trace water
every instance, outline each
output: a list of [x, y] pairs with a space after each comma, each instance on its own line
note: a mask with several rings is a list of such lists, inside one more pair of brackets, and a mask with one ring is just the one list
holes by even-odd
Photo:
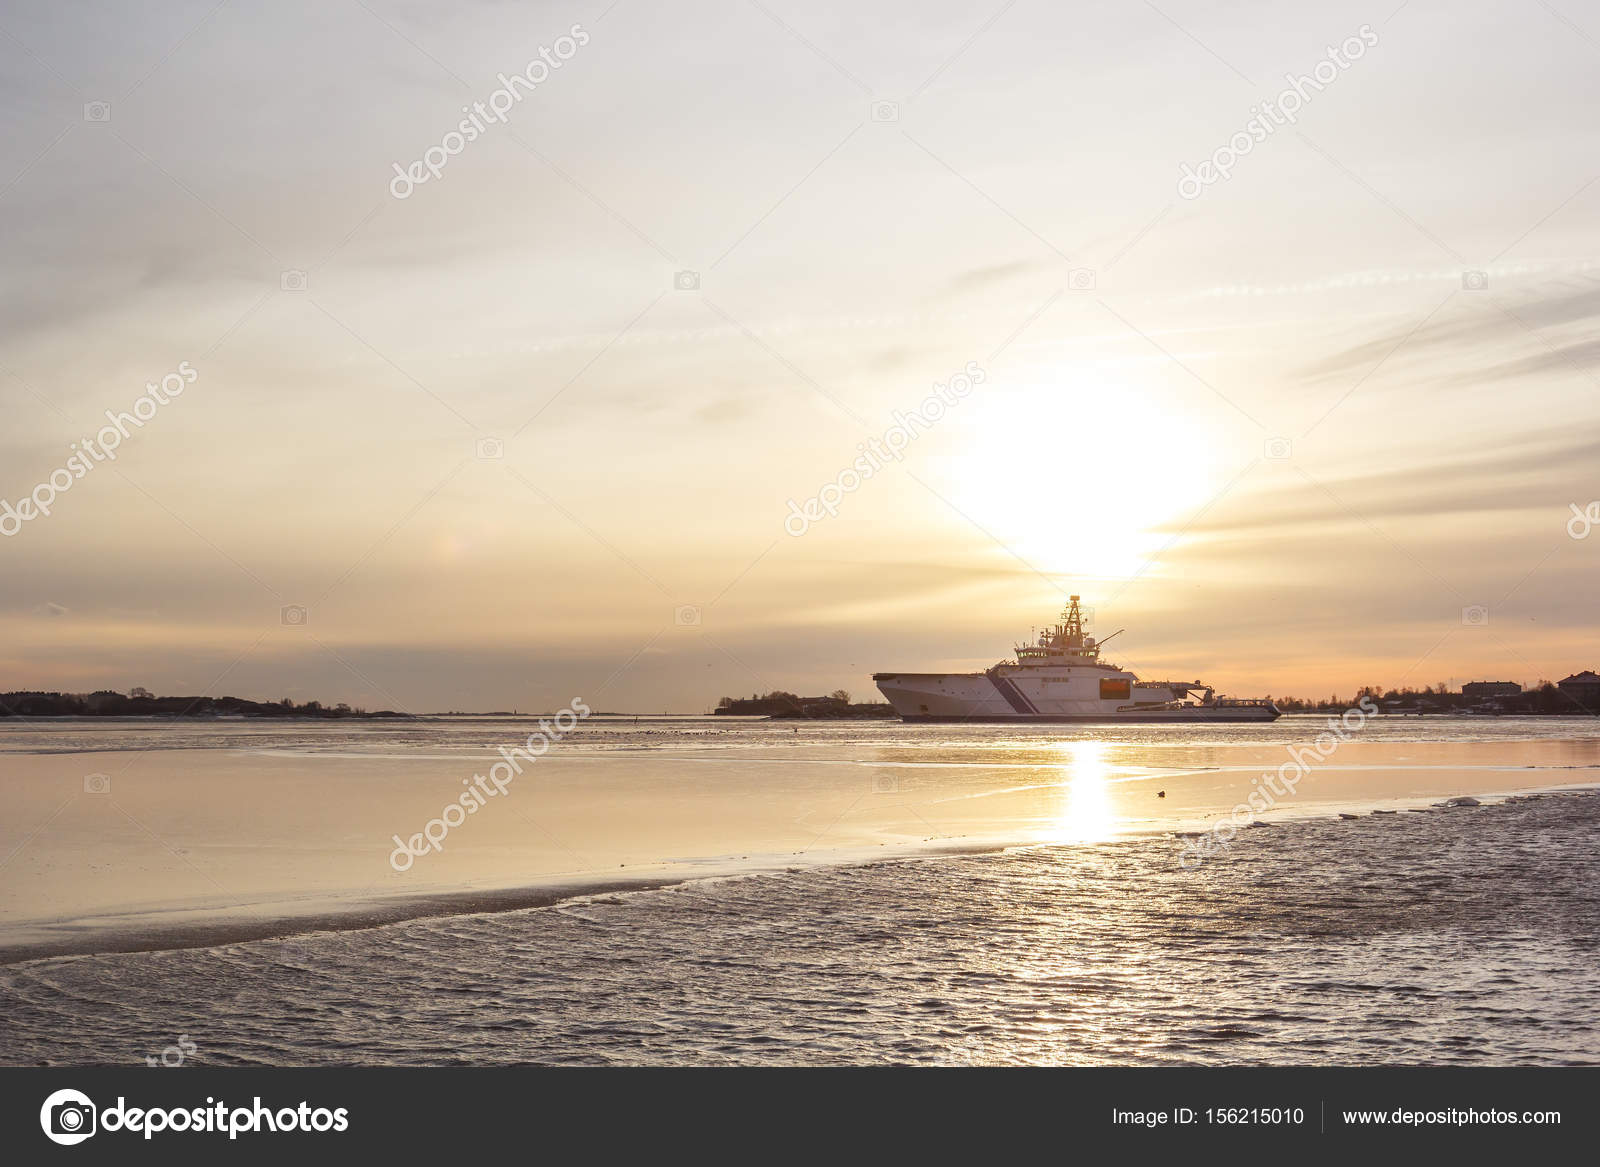
[[[570, 736], [569, 744], [592, 749], [687, 749], [816, 746], [886, 749], [947, 744], [1003, 750], [1086, 741], [1161, 748], [1267, 745], [1306, 740], [1324, 729], [1330, 714], [1290, 714], [1272, 723], [1173, 725], [1055, 725], [1029, 726], [793, 721], [708, 717], [594, 715]], [[104, 752], [148, 749], [293, 749], [352, 753], [428, 749], [447, 751], [488, 750], [540, 728], [537, 717], [460, 715], [398, 720], [323, 720], [201, 719], [171, 722], [153, 719], [65, 718], [48, 720], [0, 719], [0, 753]], [[1361, 740], [1373, 742], [1504, 742], [1549, 741], [1600, 742], [1600, 717], [1393, 717], [1374, 718], [1361, 732]]]
[[421, 1064], [1393, 1064], [1600, 1064], [1600, 1035], [1591, 1006], [1600, 924], [1600, 794], [1573, 792], [1457, 810], [1296, 823], [1244, 833], [1228, 855], [1191, 872], [1177, 870], [1168, 840], [1144, 839], [815, 869], [576, 899], [556, 906], [198, 949], [36, 961], [0, 970], [0, 1050], [9, 1064], [135, 1063], [188, 1038], [195, 1063], [222, 1065]]
[[[1600, 796], [1598, 719], [1378, 719], [1225, 851], [1190, 871], [1179, 866], [1184, 831], [1212, 825], [1291, 744], [1312, 741], [1327, 719], [1305, 716], [1263, 726], [1040, 727], [745, 723], [708, 719], [591, 720], [538, 766], [517, 810], [486, 812], [427, 865], [426, 888], [537, 886], [548, 870], [566, 882], [615, 883], [620, 859], [655, 858], [654, 889], [571, 894], [540, 907], [447, 915], [387, 866], [388, 831], [439, 805], [439, 792], [536, 725], [523, 718], [451, 718], [399, 723], [63, 722], [0, 725], [6, 929], [61, 955], [0, 966], [0, 1064], [140, 1064], [149, 1056], [212, 1065], [429, 1064], [1600, 1064], [1600, 1038], [1590, 1005], [1600, 919]], [[382, 897], [392, 923], [373, 926], [327, 906], [351, 888]], [[546, 832], [600, 860], [578, 872], [539, 863]], [[224, 944], [195, 930], [201, 918], [255, 931]], [[112, 918], [129, 934], [160, 950], [108, 952]], [[1415, 813], [1404, 810], [1470, 791], [1485, 805]], [[89, 769], [111, 775], [109, 793], [82, 793]], [[184, 899], [204, 891], [208, 917]]]

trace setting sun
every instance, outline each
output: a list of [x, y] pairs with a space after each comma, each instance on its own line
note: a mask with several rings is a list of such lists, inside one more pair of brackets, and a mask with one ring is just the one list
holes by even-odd
[[1221, 475], [1214, 446], [1206, 438], [1204, 402], [1114, 381], [1104, 385], [1027, 383], [999, 388], [969, 407], [972, 415], [960, 438], [962, 448], [941, 461], [940, 487], [965, 514], [1041, 573], [1123, 579], [1138, 572], [1171, 536], [1165, 532], [1219, 488]]

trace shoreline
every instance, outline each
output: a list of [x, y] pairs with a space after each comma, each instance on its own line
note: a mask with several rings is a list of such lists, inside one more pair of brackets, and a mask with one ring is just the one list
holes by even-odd
[[[744, 856], [739, 860], [698, 860], [652, 865], [630, 878], [607, 874], [504, 887], [458, 888], [411, 894], [303, 897], [299, 903], [321, 905], [316, 910], [285, 911], [295, 901], [267, 900], [221, 907], [184, 906], [67, 918], [24, 920], [0, 926], [0, 967], [101, 955], [184, 950], [272, 940], [286, 941], [313, 932], [365, 931], [418, 920], [502, 913], [552, 907], [592, 897], [658, 890], [704, 881], [751, 878], [835, 867], [863, 867], [886, 862], [909, 863], [958, 855], [991, 854], [1047, 848], [1100, 848], [1164, 838], [1178, 842], [1205, 834], [1226, 815], [1225, 810], [1197, 820], [1146, 820], [1098, 840], [1051, 838], [975, 841], [950, 838], [914, 845], [843, 848], [819, 854], [810, 862], [764, 856]], [[1447, 806], [1429, 795], [1363, 803], [1329, 800], [1263, 814], [1250, 825], [1267, 828], [1355, 815], [1359, 819], [1405, 811], [1440, 813], [1473, 809]], [[1490, 806], [1537, 797], [1571, 797], [1600, 794], [1600, 785], [1574, 784], [1500, 791], [1477, 791], [1481, 806]], [[36, 933], [61, 929], [72, 936], [12, 943], [3, 934], [12, 930]], [[698, 872], [666, 871], [692, 861], [715, 868]], [[121, 926], [94, 927], [93, 921], [130, 920]], [[278, 910], [272, 915], [239, 918], [265, 908]], [[187, 922], [172, 919], [184, 915], [201, 917]]]

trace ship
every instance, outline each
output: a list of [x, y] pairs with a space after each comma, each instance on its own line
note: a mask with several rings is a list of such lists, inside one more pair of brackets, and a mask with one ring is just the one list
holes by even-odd
[[1057, 622], [1028, 643], [1016, 645], [1014, 660], [1002, 661], [982, 672], [958, 673], [878, 672], [871, 678], [898, 715], [906, 722], [1016, 722], [1049, 723], [1271, 722], [1281, 715], [1270, 699], [1241, 699], [1219, 696], [1204, 682], [1148, 681], [1102, 658], [1102, 647], [1122, 630], [1098, 640], [1085, 633], [1080, 597], [1073, 594]]

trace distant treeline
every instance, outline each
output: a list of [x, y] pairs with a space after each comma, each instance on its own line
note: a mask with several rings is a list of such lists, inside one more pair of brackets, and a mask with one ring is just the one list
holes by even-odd
[[313, 700], [298, 705], [286, 697], [276, 702], [259, 702], [234, 697], [174, 696], [158, 697], [136, 687], [129, 695], [108, 691], [79, 694], [31, 691], [0, 693], [0, 717], [102, 716], [111, 717], [143, 716], [194, 717], [242, 716], [257, 717], [364, 718], [403, 718], [411, 715], [387, 710], [371, 712], [342, 703], [330, 707]]
[[804, 697], [782, 690], [777, 690], [762, 694], [752, 695], [749, 699], [722, 697], [715, 711], [719, 715], [763, 716], [778, 718], [849, 719], [887, 718], [894, 715], [889, 704], [851, 704], [851, 696], [846, 690], [838, 690], [826, 696]]
[[1367, 697], [1386, 713], [1460, 713], [1473, 712], [1507, 715], [1574, 715], [1593, 711], [1549, 681], [1541, 681], [1538, 686], [1519, 693], [1487, 697], [1451, 690], [1443, 683], [1418, 690], [1413, 688], [1383, 690], [1378, 686], [1365, 686], [1348, 699], [1334, 694], [1325, 700], [1287, 697], [1270, 697], [1283, 712], [1331, 712], [1347, 710]]

